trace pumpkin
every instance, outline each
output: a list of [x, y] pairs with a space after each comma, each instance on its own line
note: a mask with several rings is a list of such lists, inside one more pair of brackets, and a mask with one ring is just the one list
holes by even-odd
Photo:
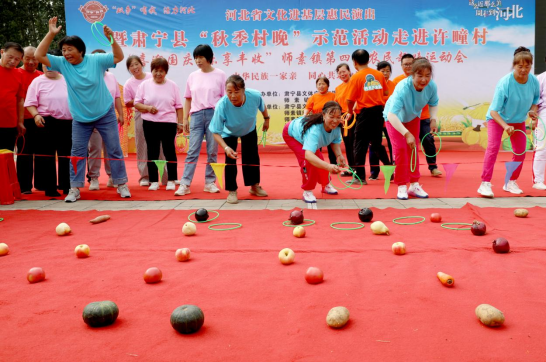
[[189, 334], [197, 332], [202, 326], [204, 322], [204, 315], [201, 309], [194, 305], [184, 305], [179, 307], [178, 307], [173, 311], [171, 315], [170, 322], [173, 328], [178, 332], [184, 334]]
[[90, 303], [84, 308], [83, 315], [83, 319], [85, 323], [92, 327], [100, 327], [107, 326], [114, 323], [118, 317], [119, 311], [118, 306], [114, 302], [110, 301], [102, 301], [98, 302], [94, 302]]

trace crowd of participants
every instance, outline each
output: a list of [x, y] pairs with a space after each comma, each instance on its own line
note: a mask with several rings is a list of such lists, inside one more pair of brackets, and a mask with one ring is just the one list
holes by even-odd
[[[110, 52], [98, 49], [87, 55], [85, 43], [77, 36], [65, 36], [59, 43], [59, 50], [49, 48], [60, 29], [53, 17], [49, 22], [49, 31], [37, 48], [7, 42], [1, 51], [0, 76], [4, 84], [0, 91], [0, 107], [4, 115], [0, 123], [0, 149], [17, 150], [17, 173], [22, 193], [29, 194], [34, 189], [44, 191], [46, 196], [56, 197], [63, 193], [67, 202], [76, 202], [87, 179], [91, 191], [100, 189], [99, 181], [102, 158], [108, 178], [107, 187], [114, 187], [123, 199], [131, 196], [118, 130], [125, 122], [119, 87], [115, 76], [107, 71], [125, 59], [122, 49], [114, 39]], [[367, 184], [367, 180], [378, 180], [380, 165], [397, 165], [391, 180], [398, 186], [397, 198], [404, 200], [409, 197], [428, 198], [420, 182], [419, 147], [423, 147], [431, 176], [443, 175], [438, 168], [433, 134], [438, 131], [438, 89], [433, 79], [433, 67], [427, 59], [406, 54], [401, 57], [402, 74], [392, 80], [393, 66], [385, 61], [378, 63], [376, 69], [369, 66], [369, 53], [362, 48], [352, 53], [353, 72], [349, 64], [341, 63], [335, 68], [341, 83], [330, 93], [330, 79], [322, 76], [316, 80], [317, 92], [308, 99], [303, 116], [286, 123], [281, 135], [295, 155], [301, 170], [303, 198], [306, 203], [316, 203], [314, 192], [318, 182], [323, 193], [338, 194], [330, 182], [332, 173], [352, 178], [347, 183]], [[267, 197], [267, 193], [260, 185], [260, 161], [256, 126], [258, 110], [263, 116], [263, 131], [268, 131], [270, 118], [260, 92], [246, 87], [244, 79], [237, 75], [228, 76], [213, 65], [214, 51], [207, 45], [198, 45], [192, 54], [199, 69], [189, 74], [182, 97], [178, 85], [168, 78], [169, 64], [164, 58], [154, 58], [147, 73], [140, 57], [132, 55], [126, 58], [126, 67], [131, 76], [122, 88], [125, 107], [134, 109], [136, 155], [140, 186], [156, 192], [162, 186], [180, 196], [189, 195], [204, 137], [207, 154], [204, 192], [220, 193], [211, 163], [217, 163], [218, 145], [225, 150], [225, 187], [228, 203], [238, 203], [236, 160], [241, 159], [244, 184], [254, 196]], [[533, 163], [533, 188], [545, 191], [546, 145], [544, 123], [538, 124], [539, 117], [546, 120], [546, 72], [536, 77], [530, 74], [534, 58], [528, 48], [519, 47], [514, 53], [513, 70], [498, 82], [487, 116], [488, 141], [478, 193], [485, 197], [493, 197], [491, 178], [504, 131], [510, 136], [519, 131], [525, 133], [527, 116], [531, 117], [531, 128], [542, 130], [542, 139], [538, 138]], [[522, 161], [503, 190], [516, 194], [523, 193], [517, 183], [525, 158], [526, 137], [510, 137], [514, 152], [513, 161]], [[189, 135], [189, 144], [182, 175], [179, 179], [176, 149], [173, 140], [181, 132]], [[104, 25], [104, 36], [113, 39], [113, 31]], [[370, 175], [367, 179], [365, 165], [369, 156]], [[322, 147], [328, 149], [328, 162], [323, 158]], [[388, 153], [383, 144], [383, 134], [386, 139]], [[165, 160], [164, 166], [154, 160]], [[43, 72], [37, 70], [40, 62]]]

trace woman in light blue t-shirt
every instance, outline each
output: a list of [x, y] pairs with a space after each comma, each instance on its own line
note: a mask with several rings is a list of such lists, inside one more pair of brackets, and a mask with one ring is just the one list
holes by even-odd
[[[336, 190], [330, 184], [329, 173], [336, 174], [342, 172], [344, 167], [346, 167], [346, 161], [342, 154], [340, 144], [342, 139], [340, 125], [343, 121], [341, 115], [341, 107], [336, 101], [330, 101], [325, 104], [321, 113], [317, 113], [307, 117], [297, 118], [286, 124], [283, 130], [283, 138], [290, 149], [294, 152], [299, 164], [302, 177], [303, 200], [307, 203], [316, 203], [316, 198], [313, 194], [314, 189], [318, 183], [322, 185], [322, 191], [331, 194], [335, 194]], [[325, 147], [331, 145], [336, 157], [337, 165], [325, 162], [321, 151], [321, 147]]]

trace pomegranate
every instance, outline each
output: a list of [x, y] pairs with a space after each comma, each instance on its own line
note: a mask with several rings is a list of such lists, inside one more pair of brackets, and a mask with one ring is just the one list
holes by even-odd
[[493, 249], [496, 253], [506, 253], [510, 252], [510, 246], [508, 240], [504, 238], [498, 238], [493, 241], [492, 245]]
[[289, 220], [290, 220], [293, 225], [298, 225], [303, 223], [304, 222], [304, 218], [303, 211], [301, 210], [293, 210], [290, 214]]
[[486, 233], [486, 225], [482, 222], [478, 221], [474, 221], [472, 225], [471, 226], [471, 230], [472, 234], [479, 236], [485, 235]]

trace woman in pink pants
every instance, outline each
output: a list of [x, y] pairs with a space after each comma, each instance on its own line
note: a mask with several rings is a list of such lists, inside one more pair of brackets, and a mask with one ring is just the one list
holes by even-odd
[[498, 82], [493, 99], [486, 116], [488, 132], [488, 144], [485, 154], [482, 175], [482, 182], [478, 190], [479, 195], [493, 199], [494, 194], [491, 188], [491, 181], [494, 167], [501, 143], [503, 131], [506, 131], [509, 136], [514, 154], [512, 161], [521, 161], [520, 165], [513, 173], [508, 183], [503, 186], [503, 190], [515, 194], [523, 193], [516, 181], [520, 174], [525, 156], [527, 140], [525, 133], [525, 122], [528, 113], [532, 120], [532, 129], [536, 128], [538, 104], [540, 92], [539, 82], [535, 76], [530, 73], [533, 63], [533, 55], [528, 51], [517, 51], [514, 56], [512, 72], [505, 76]]
[[[317, 183], [321, 184], [324, 192], [332, 194], [335, 190], [329, 183], [329, 173], [337, 174], [343, 170], [341, 168], [346, 167], [346, 161], [342, 154], [340, 144], [342, 139], [341, 134], [341, 130], [339, 126], [342, 122], [341, 111], [341, 107], [336, 101], [330, 101], [325, 104], [321, 113], [316, 113], [308, 117], [300, 117], [286, 124], [283, 130], [283, 138], [288, 146], [295, 154], [301, 169], [303, 196], [303, 200], [307, 203], [316, 203], [316, 197], [312, 194]], [[319, 148], [327, 146], [331, 144], [336, 158], [337, 165], [326, 163], [322, 154]]]
[[[392, 95], [386, 103], [383, 115], [386, 121], [387, 130], [391, 140], [396, 167], [394, 181], [398, 186], [397, 199], [407, 200], [409, 195], [420, 198], [428, 198], [428, 194], [424, 191], [419, 183], [420, 176], [419, 167], [419, 146], [420, 116], [424, 106], [429, 105], [430, 117], [430, 128], [432, 133], [437, 132], [436, 118], [439, 99], [438, 99], [436, 83], [432, 79], [432, 65], [426, 58], [417, 58], [413, 63], [410, 75], [398, 83]], [[410, 183], [409, 190], [406, 186]]]

